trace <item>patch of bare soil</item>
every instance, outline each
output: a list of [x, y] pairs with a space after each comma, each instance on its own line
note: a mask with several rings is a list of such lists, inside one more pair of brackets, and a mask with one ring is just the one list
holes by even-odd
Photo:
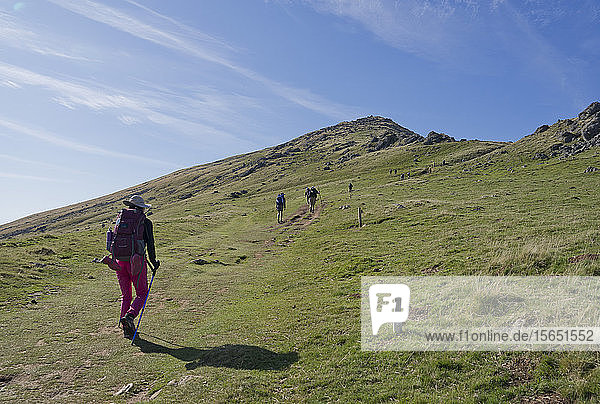
[[526, 397], [521, 398], [520, 403], [524, 404], [553, 403], [570, 403], [573, 401], [563, 397], [559, 394], [554, 392], [550, 392], [534, 396]]
[[575, 256], [569, 258], [569, 262], [571, 263], [575, 263], [587, 260], [596, 260], [600, 258], [600, 254], [583, 254]]
[[292, 215], [285, 218], [283, 223], [268, 227], [271, 230], [276, 230], [286, 228], [299, 228], [301, 229], [311, 224], [315, 219], [319, 218], [323, 210], [325, 204], [323, 202], [319, 202], [315, 208], [315, 212], [309, 212], [309, 206], [305, 204], [300, 206]]
[[532, 372], [535, 367], [535, 363], [529, 356], [525, 355], [521, 355], [519, 356], [511, 357], [502, 363], [501, 367], [509, 372], [510, 376], [510, 385], [520, 385], [524, 384], [528, 382], [532, 379]]

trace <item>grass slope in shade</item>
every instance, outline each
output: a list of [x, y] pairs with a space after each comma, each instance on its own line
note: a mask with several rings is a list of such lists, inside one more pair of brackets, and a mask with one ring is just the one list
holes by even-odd
[[[282, 146], [181, 171], [105, 198], [47, 213], [46, 220], [34, 216], [0, 228], [0, 234], [21, 233], [0, 241], [0, 402], [131, 402], [151, 400], [157, 402], [362, 402], [598, 402], [600, 386], [600, 356], [596, 353], [461, 352], [439, 353], [364, 353], [360, 351], [360, 275], [600, 275], [600, 261], [585, 259], [570, 264], [569, 257], [599, 253], [599, 172], [585, 173], [587, 167], [600, 165], [596, 148], [567, 159], [532, 160], [521, 144], [473, 141], [423, 145], [419, 143], [367, 151], [375, 132], [360, 126], [361, 132], [327, 133], [326, 143], [311, 146], [309, 135]], [[139, 191], [156, 206], [153, 216], [160, 268], [156, 276], [142, 323], [140, 338], [133, 347], [117, 327], [120, 293], [114, 272], [90, 260], [103, 254], [104, 234], [126, 195]], [[323, 196], [314, 215], [306, 212], [304, 187], [315, 184]], [[288, 205], [285, 224], [276, 224], [275, 195], [285, 191]], [[362, 228], [357, 228], [357, 207], [364, 211]], [[129, 382], [134, 385], [126, 393], [114, 395]], [[355, 186], [351, 196], [347, 190], [349, 181]]]

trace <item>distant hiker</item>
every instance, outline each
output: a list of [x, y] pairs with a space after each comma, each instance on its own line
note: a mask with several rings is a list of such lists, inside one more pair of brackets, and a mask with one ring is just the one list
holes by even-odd
[[394, 175], [397, 175], [397, 169], [394, 169]]
[[314, 214], [314, 209], [318, 196], [321, 193], [313, 186], [312, 186], [309, 191], [308, 203], [310, 207], [310, 212]]
[[401, 180], [404, 180], [405, 176], [405, 174], [403, 173], [401, 173]]
[[349, 193], [351, 193], [353, 188], [353, 184], [350, 182], [348, 186]]
[[[128, 207], [121, 210], [117, 218], [110, 246], [110, 250], [119, 268], [116, 272], [122, 295], [120, 324], [122, 325], [125, 338], [132, 339], [135, 331], [134, 319], [141, 310], [148, 292], [147, 275], [147, 262], [145, 254], [147, 248], [149, 259], [153, 266], [153, 275], [160, 266], [160, 261], [156, 260], [155, 246], [152, 222], [145, 216], [144, 209], [152, 206], [145, 203], [142, 197], [138, 195], [134, 195], [128, 200], [122, 202]], [[132, 283], [136, 292], [136, 297], [132, 300]]]
[[283, 212], [286, 207], [286, 204], [285, 197], [284, 193], [280, 193], [276, 198], [277, 221], [277, 222], [282, 224], [283, 220]]
[[309, 204], [310, 204], [309, 200], [310, 194], [310, 189], [308, 186], [305, 191], [305, 197], [308, 205]]
[[409, 171], [406, 175], [407, 178], [410, 178], [410, 173]]
[[389, 172], [390, 176], [392, 173], [392, 169], [390, 169]]

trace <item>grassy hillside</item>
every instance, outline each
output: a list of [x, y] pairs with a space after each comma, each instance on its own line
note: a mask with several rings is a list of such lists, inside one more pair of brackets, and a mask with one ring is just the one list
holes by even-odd
[[[280, 146], [184, 170], [87, 203], [40, 214], [0, 227], [0, 342], [0, 401], [130, 402], [152, 400], [159, 402], [301, 401], [518, 402], [597, 402], [600, 388], [600, 357], [595, 353], [499, 353], [477, 352], [425, 353], [364, 353], [360, 351], [360, 275], [400, 275], [531, 274], [600, 275], [600, 262], [584, 258], [572, 264], [568, 258], [600, 251], [596, 203], [600, 196], [598, 173], [585, 170], [600, 163], [595, 146], [568, 158], [534, 159], [536, 153], [548, 151], [558, 139], [546, 139], [541, 132], [514, 144], [468, 141], [424, 145], [421, 137], [385, 119], [372, 117], [313, 132]], [[153, 284], [137, 346], [122, 338], [117, 326], [120, 293], [114, 272], [90, 260], [103, 254], [104, 234], [127, 196], [138, 192], [152, 203], [160, 269]], [[302, 192], [307, 185], [316, 185], [323, 195], [315, 214], [307, 213]], [[274, 199], [281, 190], [288, 196], [287, 222], [276, 225]], [[365, 227], [357, 228], [357, 207], [363, 208]], [[127, 393], [114, 395], [129, 382], [134, 385]], [[349, 182], [355, 185], [351, 196], [346, 188]]]

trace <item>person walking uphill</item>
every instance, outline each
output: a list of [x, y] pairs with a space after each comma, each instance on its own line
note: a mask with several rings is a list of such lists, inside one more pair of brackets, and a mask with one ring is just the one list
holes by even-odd
[[[147, 264], [145, 253], [147, 248], [149, 259], [153, 266], [152, 270], [154, 275], [160, 265], [160, 261], [156, 260], [156, 256], [152, 222], [145, 216], [144, 209], [152, 207], [145, 203], [142, 197], [138, 195], [134, 195], [128, 200], [122, 202], [128, 207], [121, 210], [117, 218], [110, 250], [119, 267], [116, 272], [122, 295], [120, 320], [125, 338], [132, 339], [135, 331], [134, 319], [139, 313], [143, 306], [148, 293]], [[132, 298], [132, 283], [136, 293], [135, 299]]]
[[283, 212], [286, 207], [285, 195], [284, 193], [280, 193], [276, 198], [277, 221], [277, 222], [282, 224], [283, 220]]
[[314, 213], [315, 209], [315, 204], [320, 193], [316, 188], [317, 187], [312, 186], [309, 190], [308, 200], [309, 208], [310, 213]]

